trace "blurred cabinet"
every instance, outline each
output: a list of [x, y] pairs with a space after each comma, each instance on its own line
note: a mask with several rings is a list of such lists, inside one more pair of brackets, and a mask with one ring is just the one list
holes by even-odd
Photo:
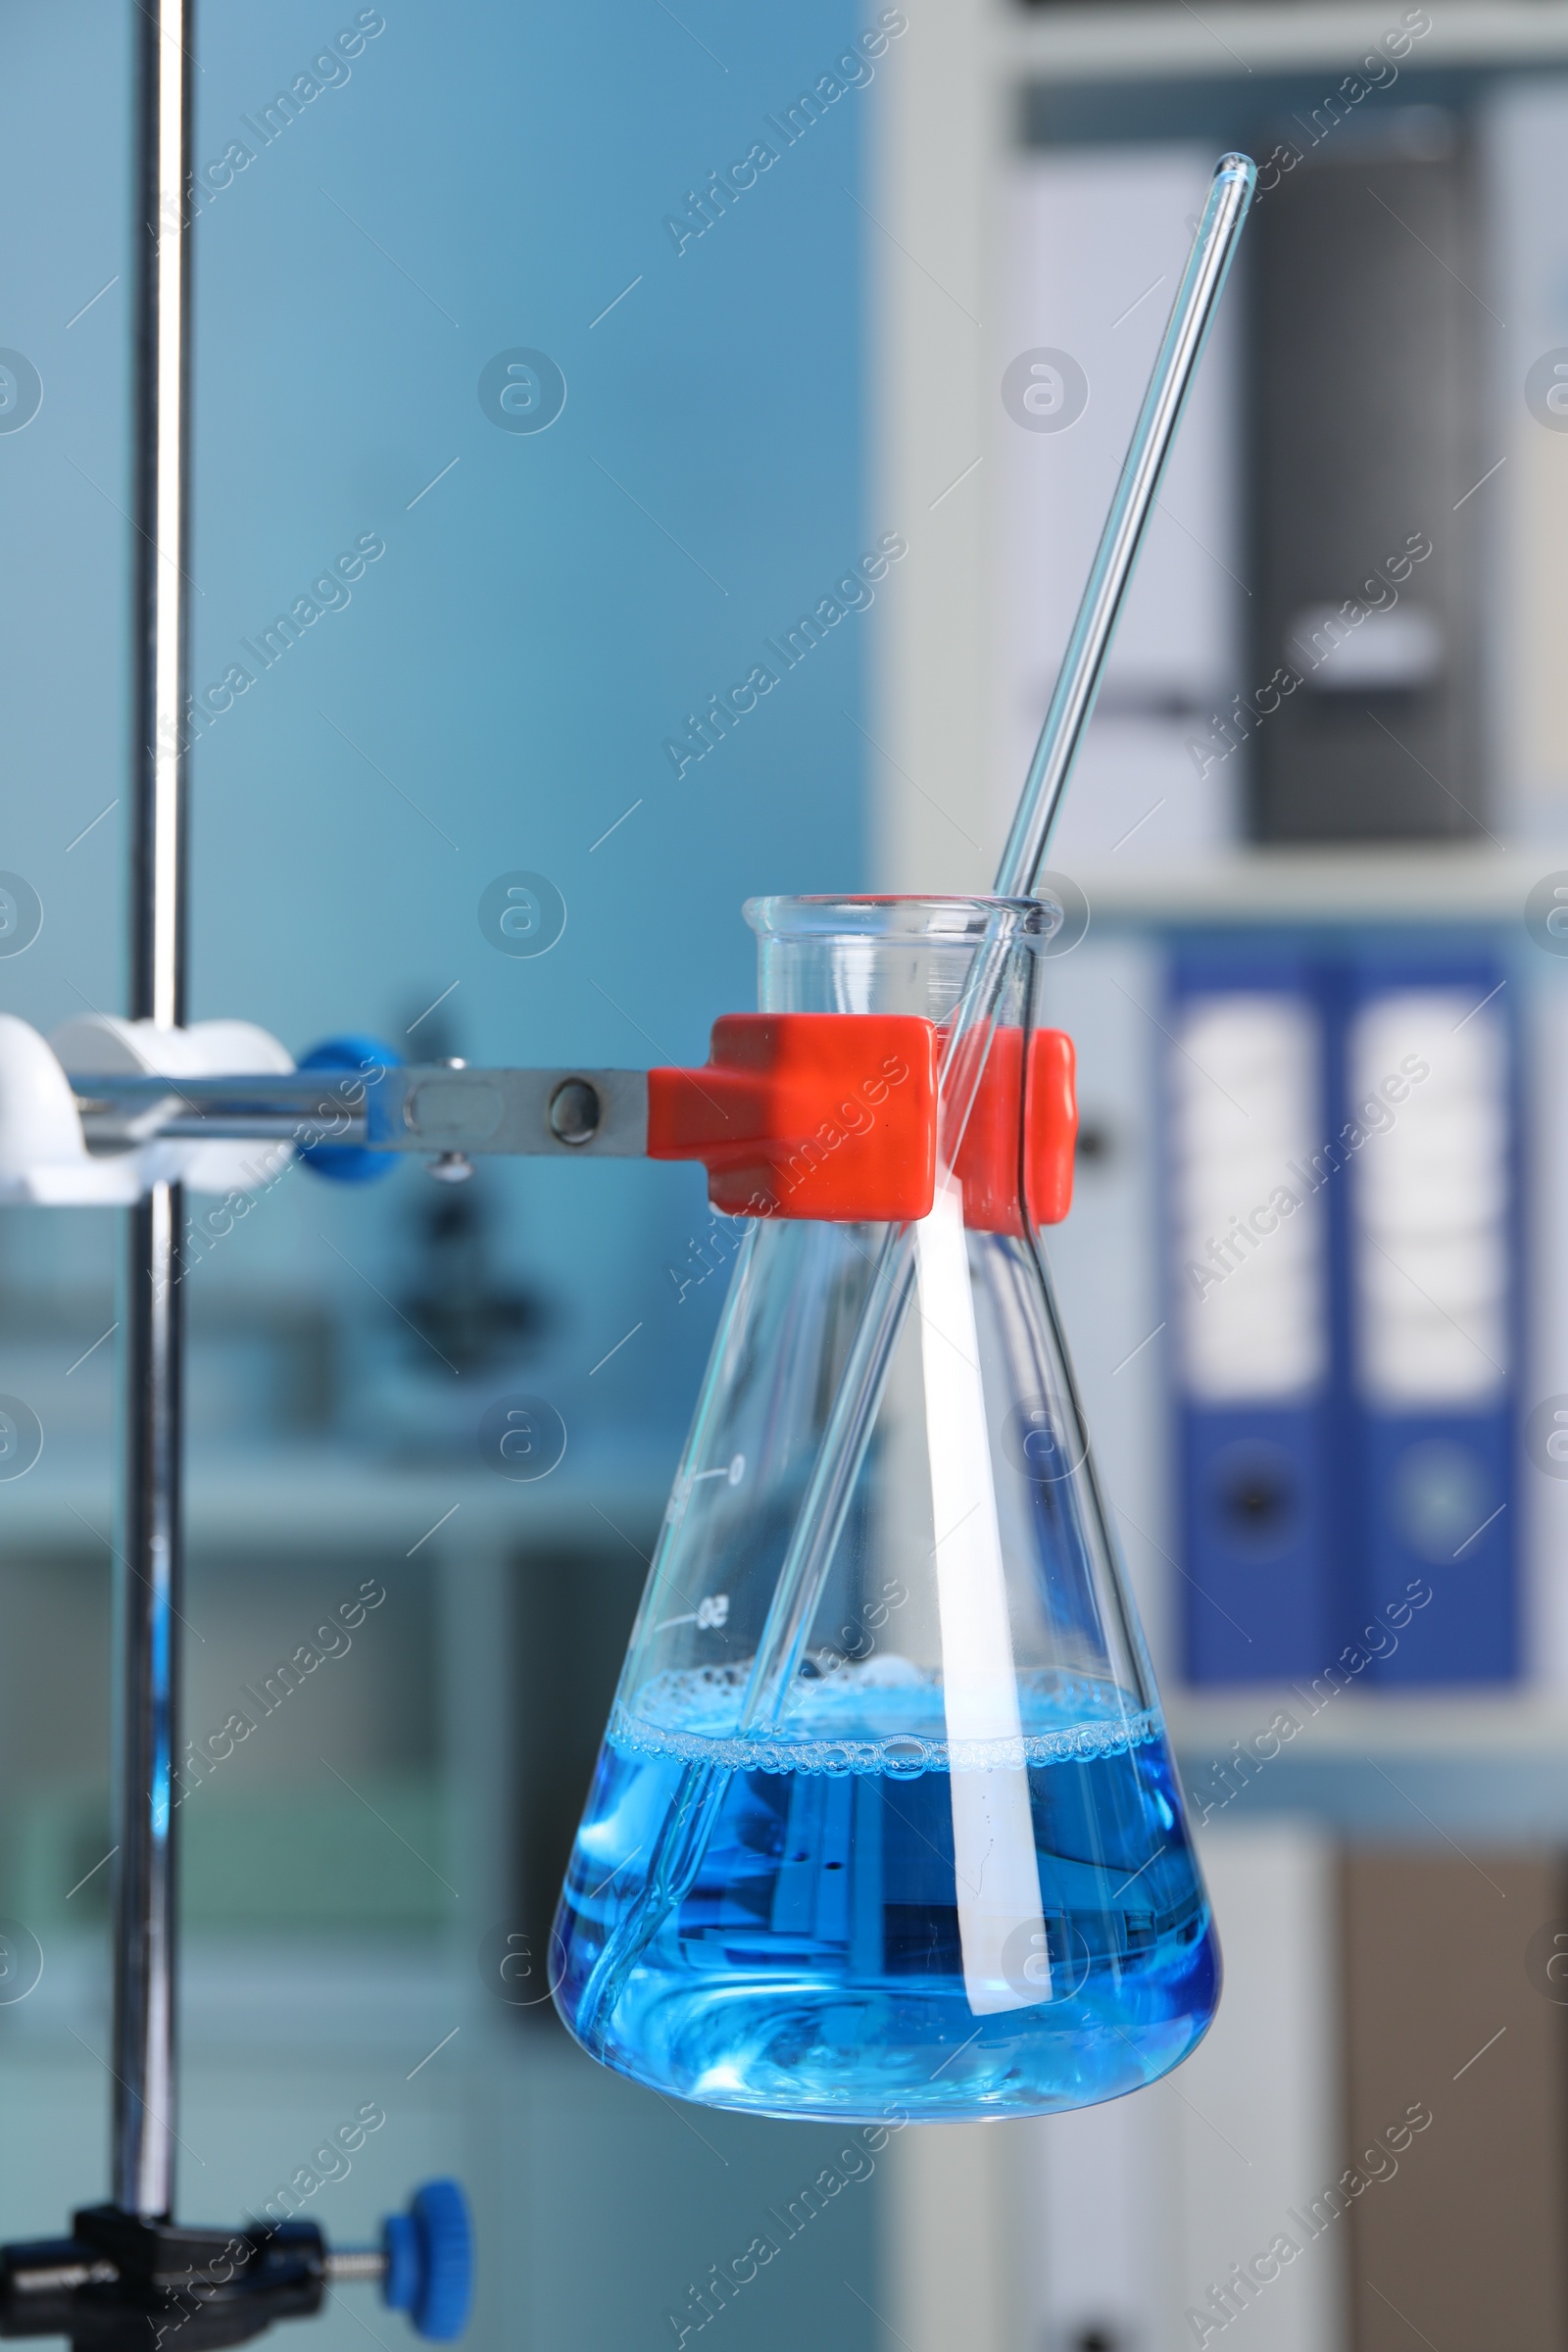
[[1568, 2333], [1568, 1868], [1562, 1855], [1483, 1848], [1476, 1852], [1358, 1850], [1345, 1861], [1344, 1913], [1348, 2103], [1346, 2152], [1359, 2182], [1345, 2222], [1351, 2234], [1356, 2352], [1402, 2352], [1414, 2332], [1457, 2344], [1495, 2341], [1502, 2297], [1507, 2341], [1521, 2352], [1557, 2352]]
[[[185, 1913], [181, 2208], [198, 2217], [259, 2210], [366, 2101], [386, 2114], [347, 2176], [322, 2180], [302, 2207], [341, 2242], [365, 2242], [418, 2180], [447, 2171], [466, 2180], [475, 2207], [479, 2267], [473, 2352], [539, 2344], [672, 2343], [716, 2313], [756, 2351], [869, 2352], [878, 2339], [877, 2251], [886, 2171], [860, 2164], [830, 2204], [802, 2194], [839, 2156], [841, 2132], [678, 2107], [600, 2070], [569, 2042], [547, 2001], [514, 2007], [494, 1967], [496, 1937], [525, 1932], [541, 1950], [667, 1490], [659, 1462], [515, 1488], [459, 1460], [416, 1469], [320, 1447], [200, 1457], [192, 1476], [185, 1665], [190, 1740], [182, 1813]], [[0, 2196], [11, 2231], [43, 2234], [106, 2175], [109, 2007], [107, 1918], [108, 1484], [104, 1449], [56, 1446], [25, 1480], [0, 1484], [0, 1585], [12, 1637], [0, 1657], [0, 1935], [35, 1937], [43, 1975], [20, 2001], [0, 1973]], [[339, 2352], [388, 2326], [367, 2291], [336, 2292], [311, 2341]], [[722, 2279], [760, 2233], [779, 2247], [728, 2312]]]

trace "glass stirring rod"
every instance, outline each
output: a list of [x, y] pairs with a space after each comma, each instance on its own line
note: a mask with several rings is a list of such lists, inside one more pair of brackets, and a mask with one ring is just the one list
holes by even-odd
[[[1135, 427], [994, 886], [1001, 900], [1030, 896], [1091, 717], [1106, 661], [1162, 478], [1255, 186], [1256, 165], [1246, 155], [1231, 152], [1219, 160]], [[914, 1262], [914, 1228], [901, 1224], [885, 1234], [777, 1584], [742, 1708], [743, 1733], [775, 1724], [796, 1672], [864, 1455], [909, 1298]], [[940, 1077], [939, 1176], [954, 1163], [983, 1069], [1000, 994], [1022, 910], [1000, 910], [997, 931], [981, 945], [946, 1035]]]

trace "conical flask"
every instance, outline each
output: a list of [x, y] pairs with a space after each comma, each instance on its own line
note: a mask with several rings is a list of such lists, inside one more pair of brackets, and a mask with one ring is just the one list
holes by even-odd
[[[1090, 2104], [1148, 2083], [1181, 2061], [1204, 2032], [1218, 1996], [1219, 1956], [1142, 1636], [1118, 1561], [1027, 1200], [1026, 1155], [1039, 961], [1054, 913], [1028, 901], [770, 899], [746, 908], [759, 937], [762, 1010], [921, 1014], [949, 1037], [973, 1001], [977, 957], [997, 972], [968, 1070], [969, 1133], [991, 1148], [988, 1179], [950, 1115], [957, 1080], [948, 1054], [935, 1207], [913, 1230], [769, 1216], [749, 1220], [563, 1893], [552, 1964], [561, 2015], [591, 2055], [662, 2093], [779, 2116], [932, 2120], [1030, 2114]], [[848, 1456], [843, 1505], [813, 1550], [805, 1533], [888, 1264], [903, 1265], [862, 1442]]]

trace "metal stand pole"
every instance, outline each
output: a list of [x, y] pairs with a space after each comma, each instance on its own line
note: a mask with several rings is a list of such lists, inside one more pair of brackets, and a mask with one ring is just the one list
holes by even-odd
[[[182, 1323], [180, 1278], [181, 1188], [161, 1184], [128, 1215], [120, 1365], [124, 1450], [117, 1585], [118, 1808], [115, 1950], [113, 2199], [125, 2213], [158, 2220], [172, 2213], [176, 1898], [173, 1771], [177, 1760], [181, 1558], [180, 1436]], [[137, 300], [136, 612], [130, 933], [130, 1015], [173, 1027], [184, 1020], [185, 780], [181, 740], [186, 669], [186, 473], [190, 243], [187, 220], [194, 0], [138, 0], [141, 255]]]
[[[177, 1901], [174, 1812], [180, 1719], [177, 1629], [181, 1626], [181, 1188], [161, 1184], [127, 1216], [119, 1358], [124, 1451], [116, 1565], [116, 1798], [112, 2202], [76, 2209], [69, 2237], [0, 2245], [0, 2338], [67, 2339], [80, 2352], [143, 2352], [173, 2335], [195, 2352], [251, 2342], [276, 2321], [316, 2317], [334, 2283], [379, 2279], [388, 2306], [408, 2312], [419, 2335], [446, 2342], [463, 2332], [471, 2293], [471, 2233], [462, 2189], [447, 2180], [424, 2184], [408, 2214], [388, 2217], [381, 2247], [330, 2251], [314, 2221], [254, 2222], [233, 2230], [181, 2227], [173, 2221]], [[138, 0], [140, 262], [137, 294], [135, 701], [131, 797], [130, 1015], [168, 1029], [183, 1025], [186, 856], [183, 723], [186, 699], [188, 372], [191, 243], [187, 214], [196, 0]]]

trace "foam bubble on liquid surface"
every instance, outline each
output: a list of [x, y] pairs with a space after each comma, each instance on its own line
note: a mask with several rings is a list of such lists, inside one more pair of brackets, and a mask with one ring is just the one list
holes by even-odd
[[1017, 1688], [1021, 1732], [1017, 1738], [952, 1741], [947, 1738], [941, 1673], [893, 1654], [796, 1681], [783, 1723], [766, 1738], [738, 1736], [738, 1724], [753, 1662], [661, 1673], [615, 1708], [608, 1737], [624, 1755], [701, 1762], [742, 1772], [888, 1775], [906, 1779], [924, 1772], [1010, 1769], [1115, 1755], [1161, 1738], [1161, 1719], [1112, 1683], [1044, 1668], [1019, 1672]]

